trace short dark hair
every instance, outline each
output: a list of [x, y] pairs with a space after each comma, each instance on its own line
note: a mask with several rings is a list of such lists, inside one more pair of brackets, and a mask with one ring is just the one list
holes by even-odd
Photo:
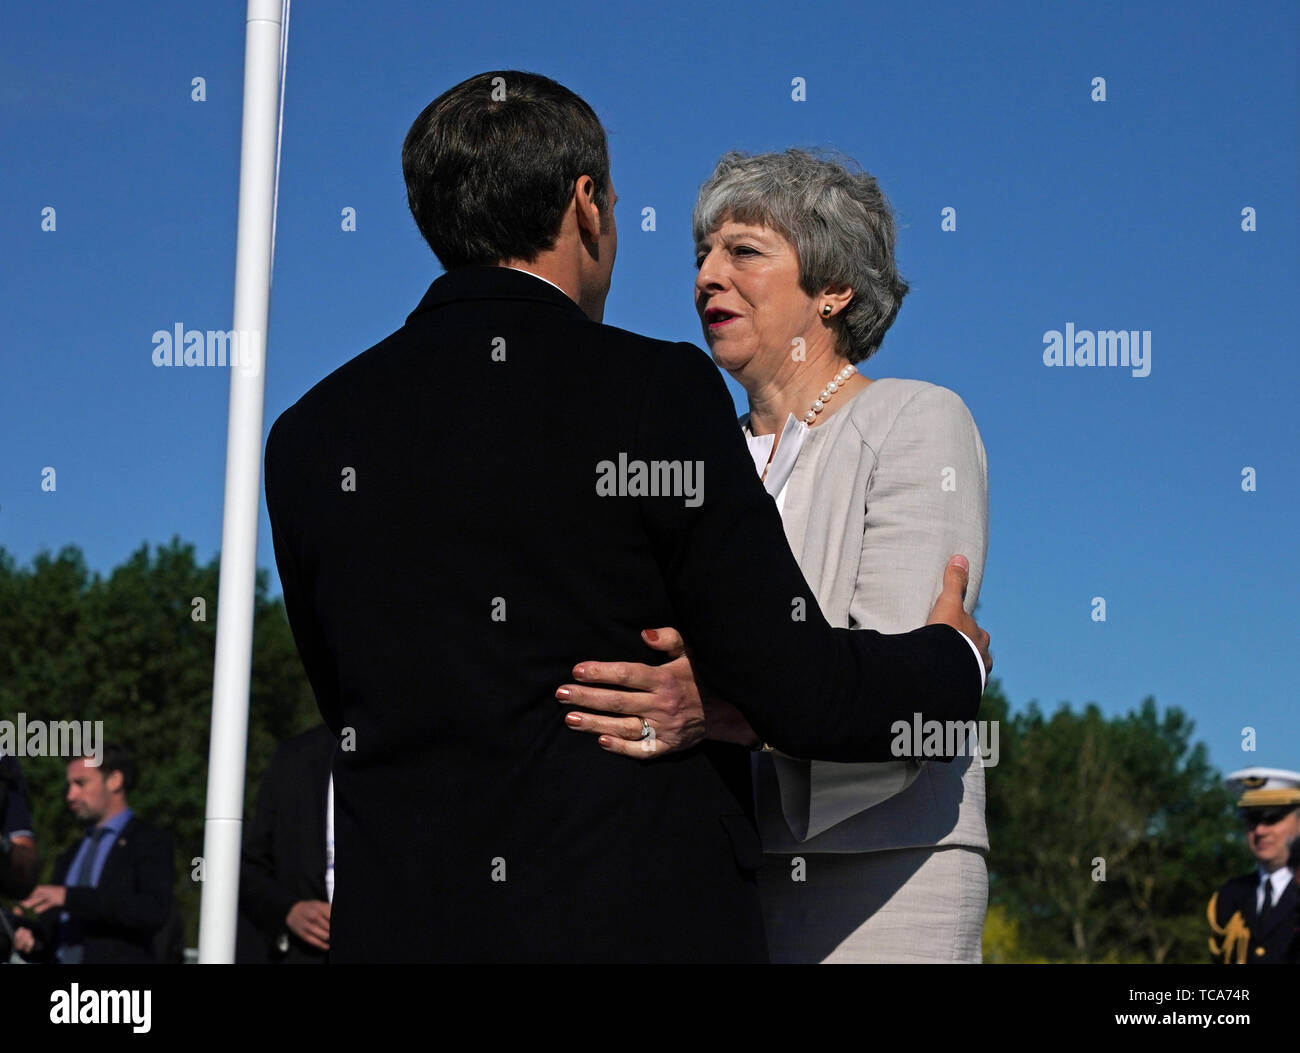
[[[109, 742], [103, 744], [98, 770], [105, 781], [111, 772], [120, 771], [123, 776], [123, 792], [127, 792], [134, 787], [136, 778], [136, 765], [128, 750], [119, 743]], [[91, 759], [88, 755], [86, 759]]]
[[608, 210], [609, 160], [605, 131], [591, 107], [575, 93], [547, 77], [528, 72], [507, 70], [486, 72], [467, 79], [436, 98], [417, 117], [403, 142], [402, 163], [410, 210], [421, 233], [445, 269], [496, 264], [505, 259], [532, 261], [542, 252], [553, 247], [576, 180], [586, 174], [595, 184], [594, 198], [603, 218]]

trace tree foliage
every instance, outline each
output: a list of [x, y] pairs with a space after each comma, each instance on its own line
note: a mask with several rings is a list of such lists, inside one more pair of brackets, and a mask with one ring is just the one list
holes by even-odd
[[1243, 867], [1242, 842], [1229, 796], [1207, 759], [1204, 745], [1192, 742], [1193, 723], [1177, 707], [1160, 712], [1152, 697], [1125, 715], [1106, 718], [1095, 704], [1078, 712], [1064, 705], [1048, 717], [1034, 704], [1011, 716], [999, 685], [993, 684], [986, 710], [1001, 715], [1000, 763], [989, 771], [987, 812], [990, 830], [990, 902], [999, 908], [996, 953], [1004, 960], [1048, 960], [1082, 962], [1204, 962], [1206, 934], [1205, 908], [1213, 888]]

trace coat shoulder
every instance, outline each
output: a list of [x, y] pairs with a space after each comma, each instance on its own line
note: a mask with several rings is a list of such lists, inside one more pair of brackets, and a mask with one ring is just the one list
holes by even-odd
[[849, 411], [850, 421], [864, 443], [873, 448], [879, 447], [888, 436], [923, 430], [930, 435], [937, 423], [946, 422], [946, 428], [956, 429], [957, 434], [966, 434], [973, 425], [973, 418], [964, 401], [952, 390], [926, 381], [897, 378], [882, 378], [874, 381], [862, 395], [854, 401]]
[[119, 840], [125, 839], [129, 842], [133, 841], [139, 844], [147, 844], [153, 846], [164, 846], [170, 852], [172, 841], [171, 833], [137, 816], [133, 816], [130, 822], [124, 827], [119, 836]]
[[1258, 880], [1256, 874], [1246, 874], [1233, 877], [1220, 885], [1216, 892], [1219, 915], [1225, 917], [1238, 910], [1245, 911], [1248, 900], [1255, 892]]
[[[882, 378], [873, 382], [870, 390], [873, 398], [858, 399], [857, 412], [880, 415], [882, 408], [891, 420], [896, 418], [906, 410], [924, 410], [931, 413], [954, 414], [969, 417], [970, 412], [963, 399], [955, 392], [947, 387], [920, 380], [897, 378]], [[859, 409], [865, 403], [865, 408]]]

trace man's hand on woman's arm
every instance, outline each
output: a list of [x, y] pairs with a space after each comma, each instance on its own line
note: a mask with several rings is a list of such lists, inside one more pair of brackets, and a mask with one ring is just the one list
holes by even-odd
[[971, 644], [983, 666], [983, 676], [985, 680], [992, 667], [992, 659], [989, 649], [990, 635], [980, 628], [973, 617], [965, 611], [963, 603], [969, 579], [969, 563], [964, 555], [953, 555], [945, 567], [942, 590], [933, 607], [926, 625], [946, 624], [962, 633]]

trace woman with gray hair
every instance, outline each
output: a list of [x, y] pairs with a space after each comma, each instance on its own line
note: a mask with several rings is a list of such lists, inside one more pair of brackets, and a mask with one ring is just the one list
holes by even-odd
[[[725, 154], [700, 192], [692, 219], [698, 267], [695, 301], [712, 357], [746, 389], [750, 410], [740, 421], [758, 473], [780, 509], [788, 539], [829, 623], [901, 633], [924, 623], [949, 553], [967, 553], [970, 565], [967, 610], [977, 602], [987, 541], [987, 480], [984, 447], [967, 407], [953, 391], [916, 380], [865, 378], [856, 367], [878, 349], [909, 288], [896, 267], [894, 216], [874, 177], [853, 166], [792, 149], [780, 154]], [[765, 858], [758, 874], [773, 962], [979, 962], [987, 893], [983, 763], [972, 736], [955, 760], [845, 764], [807, 761], [764, 750], [757, 755], [754, 790]], [[656, 731], [656, 756], [694, 744], [705, 724], [708, 737], [753, 745], [754, 734], [733, 706], [711, 697], [701, 705], [684, 656], [664, 668], [624, 663], [616, 707], [606, 691], [573, 698], [577, 705], [629, 714], [618, 718], [571, 712], [566, 721], [577, 730], [599, 733], [602, 748], [635, 756], [647, 721]], [[680, 656], [680, 639], [672, 630], [646, 635], [651, 646]], [[896, 756], [915, 755], [922, 745], [900, 738]], [[605, 676], [598, 663], [585, 663], [590, 682]]]

